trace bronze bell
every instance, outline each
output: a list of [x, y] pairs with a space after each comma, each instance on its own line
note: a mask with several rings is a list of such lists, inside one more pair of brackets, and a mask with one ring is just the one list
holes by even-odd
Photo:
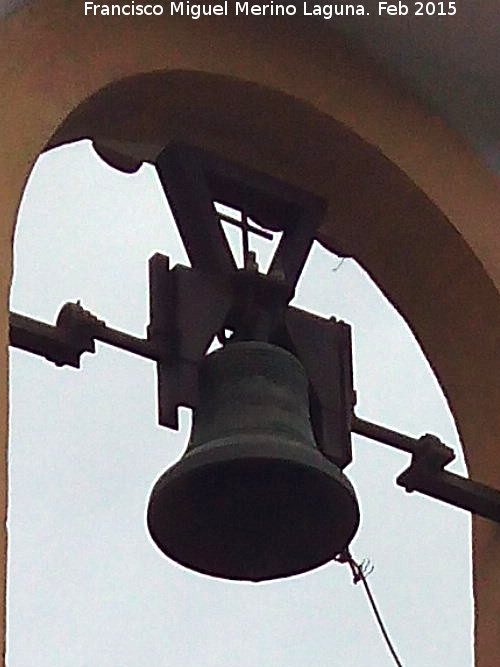
[[235, 342], [207, 356], [200, 372], [200, 400], [193, 416], [193, 429], [186, 454], [160, 477], [153, 488], [147, 514], [148, 527], [155, 543], [164, 554], [187, 567], [202, 573], [227, 579], [261, 581], [299, 574], [328, 562], [349, 544], [359, 525], [359, 511], [353, 488], [345, 475], [317, 449], [310, 423], [308, 381], [302, 365], [291, 353], [277, 346], [260, 342]]

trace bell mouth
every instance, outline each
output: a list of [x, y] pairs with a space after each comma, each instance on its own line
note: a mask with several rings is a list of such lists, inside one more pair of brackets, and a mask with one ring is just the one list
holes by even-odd
[[166, 472], [155, 484], [148, 509], [147, 520], [152, 538], [161, 551], [176, 562], [201, 573], [225, 579], [256, 582], [292, 576], [311, 570], [330, 561], [349, 544], [359, 525], [359, 511], [352, 486], [340, 470], [316, 451], [287, 445], [285, 449], [275, 442], [263, 449], [265, 455], [257, 456], [255, 444], [243, 448], [240, 443], [237, 454], [233, 445], [221, 443], [205, 451], [195, 450]]

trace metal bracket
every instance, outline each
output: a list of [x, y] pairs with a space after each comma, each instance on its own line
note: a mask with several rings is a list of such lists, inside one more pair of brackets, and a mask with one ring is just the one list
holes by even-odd
[[352, 420], [352, 432], [412, 454], [411, 465], [397, 477], [396, 482], [410, 493], [416, 491], [496, 522], [500, 522], [500, 491], [443, 469], [456, 457], [453, 450], [440, 441], [436, 436], [428, 434], [416, 439], [354, 416]]
[[308, 255], [316, 232], [326, 212], [326, 202], [317, 196], [270, 176], [196, 147], [173, 142], [166, 146], [156, 160], [157, 170], [177, 222], [179, 230], [193, 268], [231, 280], [237, 270], [235, 263], [220, 224], [220, 217], [215, 209], [214, 202], [237, 207], [248, 217], [272, 231], [282, 231], [283, 235], [271, 264], [270, 273], [282, 271], [288, 302], [293, 296], [296, 284]]
[[233, 281], [221, 283], [210, 275], [198, 270], [180, 266], [170, 269], [168, 257], [156, 253], [149, 261], [150, 281], [150, 320], [146, 338], [138, 338], [111, 328], [87, 311], [78, 303], [68, 303], [63, 306], [54, 326], [14, 313], [10, 313], [10, 345], [40, 355], [59, 366], [68, 365], [79, 369], [83, 352], [94, 352], [96, 340], [155, 361], [157, 365], [158, 405], [159, 425], [178, 429], [178, 407], [196, 408], [198, 401], [198, 369], [213, 339], [225, 329], [234, 330], [234, 340], [264, 340], [288, 349], [301, 361], [311, 382], [311, 419], [318, 445], [325, 455], [343, 469], [351, 460], [351, 438], [349, 425], [354, 396], [352, 374], [350, 327], [344, 323], [325, 319], [286, 305], [285, 288], [280, 275], [263, 275], [248, 269], [237, 272]]
[[[311, 417], [318, 444], [326, 456], [343, 468], [352, 460], [349, 423], [353, 400], [350, 328], [345, 324], [317, 317], [288, 306], [326, 208], [325, 200], [271, 177], [192, 146], [170, 143], [158, 156], [156, 166], [193, 268], [178, 266], [171, 268], [167, 257], [156, 253], [150, 260], [150, 320], [146, 338], [142, 339], [112, 329], [83, 309], [79, 303], [63, 305], [55, 327], [15, 313], [10, 316], [10, 344], [42, 356], [60, 366], [69, 365], [79, 369], [82, 353], [95, 351], [94, 341], [98, 340], [156, 361], [158, 384], [158, 415], [160, 426], [178, 428], [178, 406], [196, 407], [198, 402], [198, 367], [213, 339], [227, 328], [234, 332], [233, 340], [263, 340], [282, 346], [295, 354], [305, 367], [311, 385]], [[239, 208], [242, 214], [244, 268], [238, 270], [221, 227], [222, 216], [216, 211], [215, 202]], [[266, 239], [271, 235], [268, 230], [283, 232], [267, 275], [260, 273], [248, 243], [248, 234], [255, 231], [249, 221], [265, 226], [256, 233]]]

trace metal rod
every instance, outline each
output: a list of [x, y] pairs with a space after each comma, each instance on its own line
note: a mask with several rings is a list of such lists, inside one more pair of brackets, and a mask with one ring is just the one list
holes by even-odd
[[402, 434], [390, 429], [364, 420], [354, 415], [351, 424], [351, 431], [367, 438], [377, 441], [405, 452], [413, 454], [417, 446], [418, 440], [409, 436]]
[[452, 450], [432, 435], [417, 439], [353, 416], [351, 430], [357, 434], [412, 454], [412, 463], [395, 481], [409, 492], [415, 491], [500, 523], [500, 491], [443, 469], [453, 458]]
[[[68, 365], [79, 367], [79, 358], [84, 351], [91, 351], [73, 334], [78, 333], [78, 328], [74, 329], [48, 324], [17, 313], [11, 312], [9, 316], [10, 332], [9, 330], [10, 345], [43, 357], [59, 365]], [[90, 341], [97, 340], [104, 343], [155, 361], [160, 360], [162, 356], [156, 345], [147, 339], [142, 339], [106, 326], [97, 322], [85, 324], [85, 338]]]
[[[270, 241], [274, 241], [274, 235], [269, 231], [263, 228], [249, 225], [248, 220], [248, 216], [242, 211], [242, 219], [241, 221], [228, 215], [218, 212], [217, 214], [221, 222], [226, 222], [235, 226], [243, 230], [250, 231], [256, 235]], [[224, 204], [225, 206], [229, 206], [229, 204]]]
[[409, 484], [408, 492], [416, 491], [494, 521], [500, 522], [500, 491], [473, 480], [468, 479], [454, 473], [444, 470], [434, 473], [420, 476], [418, 469], [414, 474], [411, 467], [398, 478], [397, 483], [406, 488], [406, 484]]
[[106, 326], [107, 327], [98, 327], [91, 333], [94, 339], [104, 343], [143, 357], [156, 361], [160, 358], [159, 352], [154, 344], [152, 344], [149, 340], [140, 338], [114, 329]]
[[38, 355], [43, 357], [59, 366], [68, 365], [79, 368], [79, 357], [81, 353], [58, 327], [42, 322], [20, 314], [11, 312], [9, 316], [9, 342], [11, 346], [16, 347], [30, 353]]

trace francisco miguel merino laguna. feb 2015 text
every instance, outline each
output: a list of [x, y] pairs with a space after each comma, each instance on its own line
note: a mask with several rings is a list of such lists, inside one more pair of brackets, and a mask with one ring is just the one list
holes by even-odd
[[[133, 0], [129, 3], [119, 4], [99, 4], [92, 2], [84, 2], [84, 15], [123, 16], [160, 16], [164, 14], [188, 16], [193, 19], [199, 19], [205, 16], [228, 16], [229, 14], [245, 16], [319, 16], [327, 20], [337, 17], [348, 16], [369, 16], [369, 12], [365, 8], [363, 4], [355, 4], [341, 3], [324, 5], [306, 2], [294, 4], [281, 4], [273, 2], [265, 4], [253, 4], [249, 2], [225, 2], [217, 4], [206, 3], [202, 4], [187, 2], [173, 2], [161, 4], [140, 4]], [[394, 3], [383, 1], [377, 3], [377, 14], [388, 16], [452, 16], [457, 13], [456, 2], [452, 1], [428, 2]]]

